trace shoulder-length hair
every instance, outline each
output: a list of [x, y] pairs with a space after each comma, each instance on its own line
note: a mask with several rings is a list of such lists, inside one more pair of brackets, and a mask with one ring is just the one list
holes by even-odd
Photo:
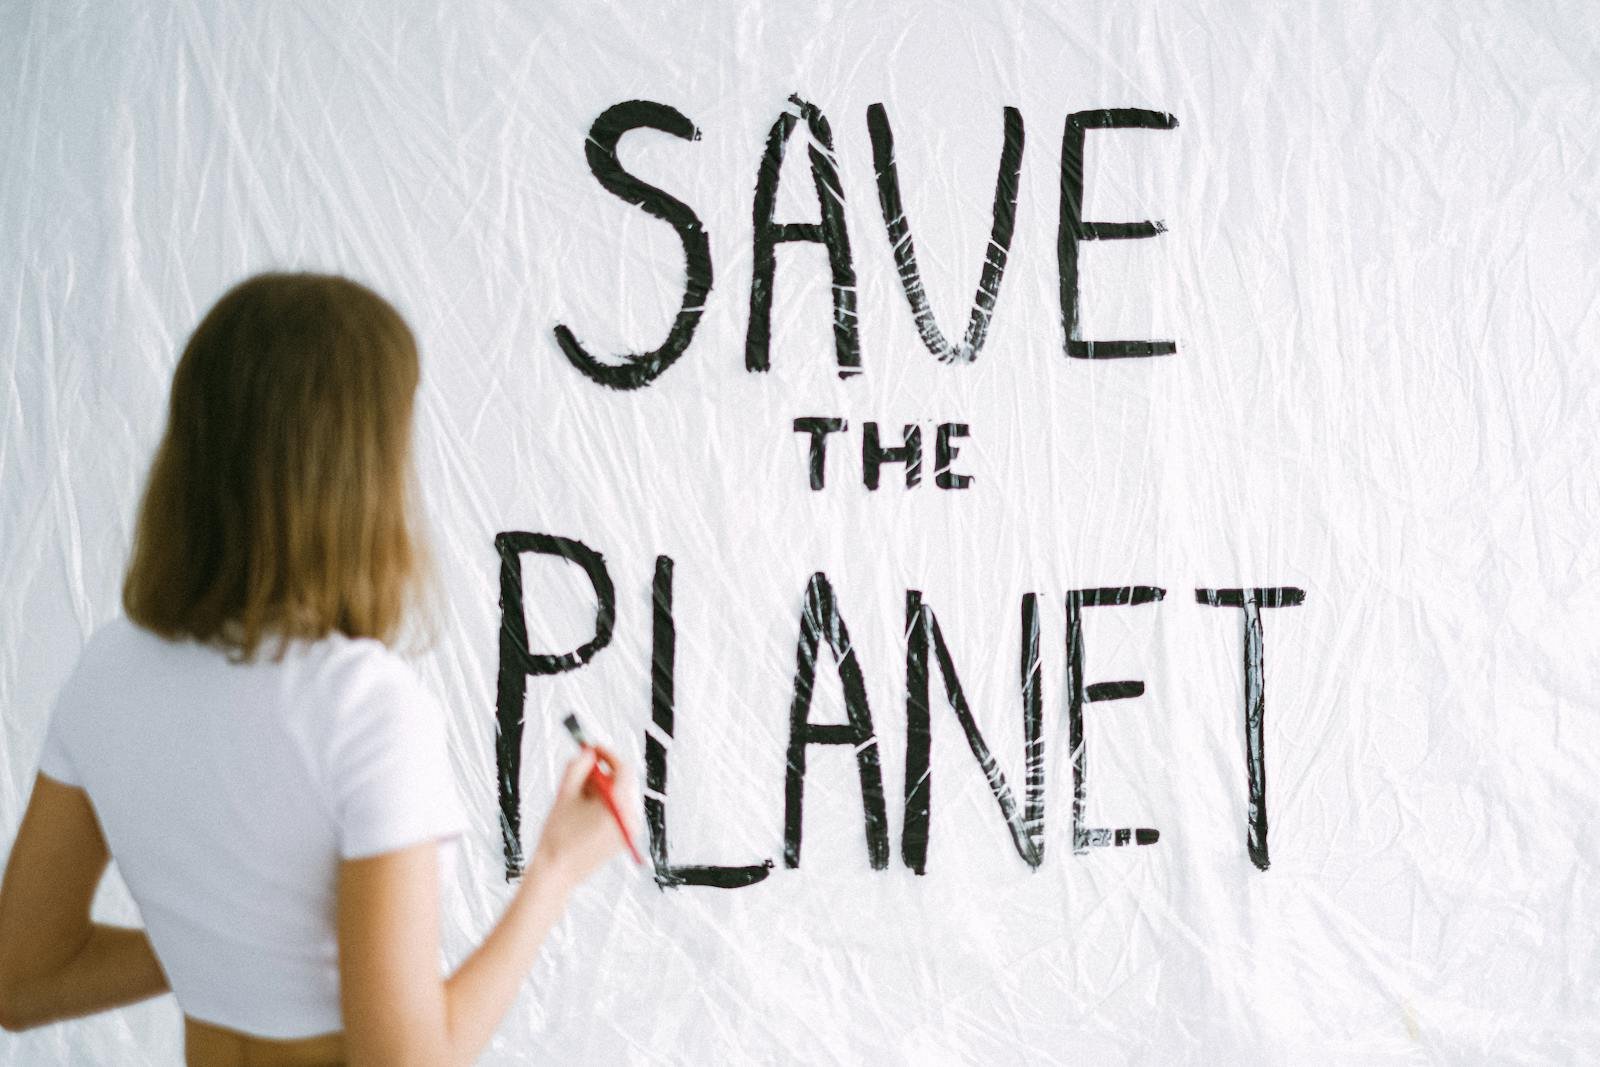
[[249, 661], [269, 632], [280, 636], [279, 657], [292, 638], [318, 639], [334, 632], [392, 642], [428, 565], [424, 543], [414, 535], [416, 495], [410, 445], [413, 400], [420, 372], [414, 335], [394, 307], [369, 289], [345, 277], [277, 272], [253, 276], [228, 291], [205, 316], [186, 345], [173, 377], [167, 424], [142, 499], [122, 595], [129, 620], [169, 638], [189, 637], [222, 645]]

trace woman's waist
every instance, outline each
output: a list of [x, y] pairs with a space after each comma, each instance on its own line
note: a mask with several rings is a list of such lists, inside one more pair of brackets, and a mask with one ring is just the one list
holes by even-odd
[[185, 1060], [187, 1067], [342, 1067], [346, 1062], [343, 1032], [338, 1031], [300, 1038], [279, 1039], [262, 1037], [201, 1020], [185, 1015]]

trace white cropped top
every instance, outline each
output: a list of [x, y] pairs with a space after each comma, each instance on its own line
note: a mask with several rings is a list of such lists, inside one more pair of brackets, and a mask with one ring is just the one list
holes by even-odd
[[439, 838], [444, 873], [454, 870], [454, 838], [468, 826], [448, 762], [444, 710], [405, 661], [377, 640], [335, 636], [292, 644], [280, 663], [271, 661], [272, 641], [253, 663], [233, 663], [221, 649], [191, 641], [167, 641], [121, 618], [95, 631], [54, 705], [39, 768], [45, 775], [86, 791], [118, 868], [142, 914], [150, 939], [182, 1010], [196, 1019], [279, 1040], [342, 1030], [336, 918], [337, 863]]

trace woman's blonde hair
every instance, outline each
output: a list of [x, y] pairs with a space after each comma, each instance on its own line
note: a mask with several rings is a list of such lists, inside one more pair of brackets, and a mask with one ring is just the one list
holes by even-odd
[[428, 568], [425, 545], [415, 534], [416, 489], [410, 449], [412, 411], [420, 364], [413, 334], [396, 310], [375, 292], [345, 277], [277, 272], [254, 275], [228, 291], [205, 316], [186, 345], [174, 375], [166, 427], [142, 499], [122, 598], [129, 619], [155, 633], [219, 643], [248, 661], [270, 632], [280, 636], [279, 656], [293, 638], [317, 639], [332, 632], [392, 642]]

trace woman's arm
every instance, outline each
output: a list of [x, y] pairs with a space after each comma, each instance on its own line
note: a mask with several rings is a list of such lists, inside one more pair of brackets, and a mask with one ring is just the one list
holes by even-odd
[[143, 930], [92, 923], [91, 908], [96, 889], [110, 858], [94, 812], [84, 791], [39, 774], [0, 886], [0, 1028], [15, 1031], [118, 1007], [166, 992], [169, 986]]
[[345, 1046], [352, 1065], [375, 1064], [463, 1065], [473, 1063], [507, 1011], [548, 933], [563, 911], [573, 883], [559, 869], [536, 862], [530, 867], [510, 905], [484, 941], [448, 980], [440, 980], [438, 961], [437, 845], [430, 842], [365, 859], [344, 861], [341, 872], [339, 925]]
[[143, 929], [94, 923], [82, 947], [61, 968], [13, 986], [1, 998], [0, 1028], [16, 1031], [121, 1007], [167, 992], [170, 988]]
[[[354, 1067], [370, 1064], [468, 1065], [475, 1061], [514, 1000], [548, 932], [563, 913], [570, 891], [624, 844], [604, 802], [585, 791], [585, 778], [595, 759], [589, 750], [569, 763], [532, 860], [514, 899], [487, 938], [447, 980], [439, 978], [438, 875], [436, 843], [430, 842], [340, 864], [338, 928], [346, 1050]], [[630, 796], [632, 779], [625, 768], [618, 771], [618, 787]]]

